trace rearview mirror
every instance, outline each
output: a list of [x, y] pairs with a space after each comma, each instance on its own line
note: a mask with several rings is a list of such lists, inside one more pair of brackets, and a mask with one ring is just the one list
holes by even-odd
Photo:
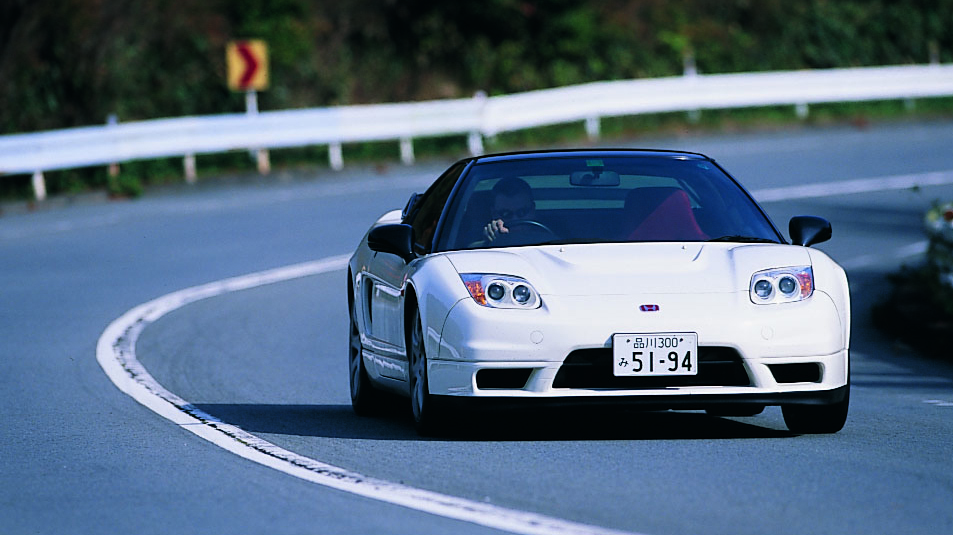
[[792, 242], [796, 245], [809, 246], [829, 240], [832, 235], [832, 228], [830, 222], [825, 219], [814, 216], [794, 216], [789, 223], [789, 231]]
[[413, 230], [411, 226], [406, 224], [385, 224], [372, 229], [368, 235], [367, 242], [369, 248], [374, 251], [385, 253], [394, 254], [400, 257], [407, 263], [415, 257], [412, 251], [412, 244]]
[[621, 181], [618, 173], [611, 171], [602, 171], [597, 168], [584, 171], [573, 172], [570, 177], [571, 184], [575, 186], [590, 186], [605, 187], [618, 186]]

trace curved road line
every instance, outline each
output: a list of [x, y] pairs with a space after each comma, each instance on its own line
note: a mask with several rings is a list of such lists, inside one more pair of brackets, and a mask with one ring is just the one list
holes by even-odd
[[369, 477], [288, 451], [204, 412], [161, 386], [137, 360], [135, 350], [136, 341], [143, 330], [166, 314], [193, 302], [231, 292], [342, 269], [346, 266], [348, 255], [340, 255], [319, 260], [227, 279], [174, 292], [133, 308], [111, 323], [100, 337], [97, 346], [97, 360], [110, 379], [119, 389], [156, 413], [189, 431], [237, 455], [296, 477], [331, 488], [440, 516], [524, 535], [638, 535], [630, 533], [578, 523], [534, 513], [520, 511], [442, 494]]
[[[302, 479], [340, 490], [444, 517], [527, 535], [620, 535], [627, 533], [472, 501], [368, 477], [288, 451], [206, 413], [162, 387], [136, 359], [135, 343], [142, 330], [166, 314], [190, 303], [226, 293], [341, 269], [346, 266], [348, 255], [340, 255], [319, 260], [223, 280], [174, 292], [131, 309], [108, 326], [97, 343], [97, 360], [111, 380], [119, 389], [158, 414], [211, 442], [240, 456]], [[953, 184], [953, 171], [935, 172], [756, 190], [751, 193], [761, 202], [766, 202], [928, 186]], [[921, 253], [925, 244], [918, 242], [896, 252], [897, 257]], [[872, 258], [863, 257], [847, 261], [855, 267], [870, 263]]]
[[941, 171], [839, 181], [833, 181], [775, 188], [768, 188], [752, 191], [752, 195], [761, 203], [800, 199], [817, 198], [838, 195], [907, 189], [923, 187], [948, 185], [953, 184], [953, 170]]

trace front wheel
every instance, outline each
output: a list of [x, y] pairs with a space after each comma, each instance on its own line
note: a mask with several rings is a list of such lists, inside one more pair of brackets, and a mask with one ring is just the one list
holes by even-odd
[[443, 409], [439, 401], [439, 397], [429, 393], [429, 387], [427, 375], [427, 359], [425, 351], [425, 341], [419, 311], [414, 317], [410, 338], [408, 356], [410, 371], [410, 393], [412, 410], [416, 429], [419, 434], [424, 435], [434, 434], [440, 426], [443, 415]]
[[824, 405], [782, 405], [782, 413], [784, 421], [790, 431], [803, 434], [825, 434], [836, 433], [844, 427], [847, 418], [849, 403], [849, 382], [843, 401]]
[[349, 311], [350, 320], [349, 337], [349, 379], [352, 407], [355, 413], [362, 416], [372, 415], [381, 408], [380, 399], [380, 393], [370, 382], [362, 357], [363, 349], [356, 319], [356, 313], [352, 305]]

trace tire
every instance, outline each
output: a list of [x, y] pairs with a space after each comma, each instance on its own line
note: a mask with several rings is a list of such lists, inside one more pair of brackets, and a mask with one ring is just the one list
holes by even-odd
[[427, 436], [434, 435], [441, 429], [444, 418], [444, 411], [439, 396], [435, 396], [429, 393], [429, 385], [427, 375], [427, 360], [425, 348], [425, 343], [420, 316], [418, 311], [414, 316], [413, 324], [409, 336], [407, 348], [409, 367], [409, 382], [411, 405], [415, 427], [419, 435]]
[[350, 391], [352, 408], [357, 415], [364, 416], [370, 416], [376, 414], [381, 409], [380, 398], [380, 393], [370, 381], [362, 357], [363, 349], [356, 319], [356, 313], [352, 304], [349, 308], [350, 323], [349, 334], [349, 375]]
[[785, 423], [790, 431], [801, 434], [829, 434], [838, 432], [844, 427], [847, 418], [849, 403], [849, 383], [844, 399], [837, 403], [822, 405], [782, 405], [782, 413]]

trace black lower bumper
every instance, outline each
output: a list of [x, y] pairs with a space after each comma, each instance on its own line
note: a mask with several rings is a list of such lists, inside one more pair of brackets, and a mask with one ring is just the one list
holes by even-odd
[[848, 396], [850, 384], [830, 390], [798, 392], [738, 394], [710, 394], [630, 396], [598, 396], [588, 397], [582, 396], [535, 398], [437, 396], [448, 405], [466, 405], [472, 408], [490, 408], [552, 406], [580, 407], [585, 406], [617, 406], [639, 408], [647, 410], [701, 410], [718, 407], [801, 405], [832, 405], [843, 401]]

